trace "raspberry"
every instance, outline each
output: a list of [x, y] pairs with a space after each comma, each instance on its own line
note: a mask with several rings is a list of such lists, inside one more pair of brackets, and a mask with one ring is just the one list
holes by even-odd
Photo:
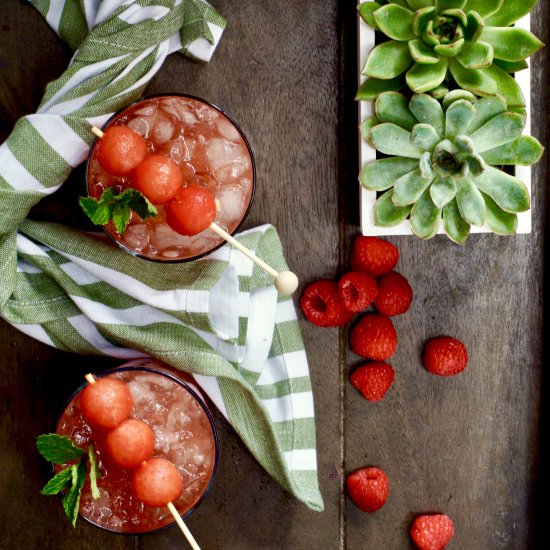
[[383, 506], [387, 500], [389, 489], [388, 477], [384, 471], [375, 467], [369, 467], [357, 470], [348, 476], [346, 482], [348, 494], [356, 506], [366, 512], [374, 512]]
[[374, 302], [376, 309], [381, 313], [390, 316], [398, 315], [406, 312], [409, 308], [412, 302], [413, 296], [413, 291], [405, 277], [394, 271], [391, 271], [381, 277], [378, 281], [379, 292], [377, 297]]
[[347, 311], [338, 294], [338, 286], [334, 281], [323, 279], [310, 284], [305, 288], [301, 298], [301, 307], [307, 319], [315, 325], [325, 327], [331, 327], [342, 326], [348, 323], [351, 319], [353, 315], [351, 312]]
[[447, 515], [441, 514], [419, 515], [414, 521], [410, 530], [410, 535], [414, 542], [418, 550], [443, 550], [453, 537], [454, 533], [454, 526], [453, 522]]
[[382, 399], [392, 384], [394, 379], [394, 372], [391, 366], [383, 362], [371, 362], [360, 366], [351, 374], [350, 379], [353, 386], [360, 391], [364, 398], [370, 401], [375, 402]]
[[347, 310], [354, 312], [358, 312], [364, 310], [374, 301], [378, 294], [378, 288], [376, 280], [370, 275], [359, 272], [349, 272], [341, 277], [338, 283], [338, 289], [339, 295]]
[[390, 319], [384, 315], [374, 314], [366, 314], [351, 331], [350, 342], [350, 346], [353, 352], [365, 358], [378, 361], [382, 361], [394, 354], [397, 344], [397, 335], [394, 327]]
[[394, 245], [387, 241], [374, 237], [359, 236], [355, 239], [351, 253], [351, 264], [353, 271], [359, 271], [378, 277], [392, 270], [397, 263], [399, 255], [398, 250]]
[[422, 358], [424, 367], [431, 373], [441, 376], [453, 376], [463, 371], [466, 367], [468, 360], [467, 351], [463, 343], [454, 338], [444, 336], [429, 340], [425, 345]]

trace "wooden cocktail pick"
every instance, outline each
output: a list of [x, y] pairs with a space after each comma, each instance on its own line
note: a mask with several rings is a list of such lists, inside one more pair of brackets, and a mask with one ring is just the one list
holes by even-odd
[[[298, 277], [292, 271], [285, 271], [279, 272], [270, 266], [265, 262], [259, 258], [250, 250], [240, 243], [216, 223], [213, 221], [209, 227], [221, 237], [251, 260], [274, 279], [275, 286], [279, 293], [286, 295], [290, 295], [294, 293], [298, 286], [299, 282]], [[101, 139], [105, 133], [99, 128], [93, 125], [90, 131]]]
[[168, 502], [167, 506], [178, 526], [186, 538], [193, 550], [201, 550], [200, 547], [194, 538], [192, 534], [182, 519], [172, 502]]

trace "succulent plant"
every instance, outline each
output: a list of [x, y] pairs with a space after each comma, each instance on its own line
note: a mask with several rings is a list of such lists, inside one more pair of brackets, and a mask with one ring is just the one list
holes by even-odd
[[391, 0], [387, 1], [365, 1], [357, 6], [363, 18], [371, 27], [384, 33], [390, 40], [377, 45], [370, 53], [361, 74], [369, 77], [359, 88], [357, 99], [371, 100], [384, 91], [395, 91], [407, 86], [415, 93], [429, 92], [439, 99], [451, 88], [462, 88], [480, 96], [502, 96], [510, 109], [526, 105], [522, 93], [515, 79], [509, 74], [527, 67], [526, 58], [543, 46], [542, 42], [527, 30], [510, 26], [534, 7], [538, 0]]
[[486, 226], [496, 234], [514, 234], [518, 223], [516, 213], [528, 210], [530, 206], [529, 192], [522, 181], [500, 169], [504, 165], [531, 165], [539, 160], [544, 149], [535, 138], [522, 134], [525, 123], [524, 117], [508, 110], [505, 102], [500, 97], [478, 98], [468, 91], [454, 90], [446, 95], [441, 102], [427, 94], [414, 94], [409, 103], [403, 94], [396, 92], [385, 92], [379, 95], [375, 103], [375, 116], [362, 123], [362, 134], [370, 145], [388, 157], [372, 161], [364, 166], [359, 177], [361, 184], [369, 190], [383, 192], [374, 205], [374, 223], [380, 226], [394, 226], [409, 218], [413, 232], [424, 240], [436, 235], [442, 220], [446, 234], [455, 242], [462, 243], [467, 239], [472, 225]]

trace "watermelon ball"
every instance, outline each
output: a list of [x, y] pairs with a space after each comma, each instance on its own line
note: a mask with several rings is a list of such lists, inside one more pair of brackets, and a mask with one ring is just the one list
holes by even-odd
[[183, 482], [180, 474], [176, 466], [169, 460], [162, 458], [151, 458], [136, 469], [132, 479], [132, 488], [134, 495], [146, 505], [156, 507], [162, 507], [175, 500], [179, 497], [183, 489]]
[[133, 468], [150, 458], [153, 453], [155, 442], [155, 435], [153, 429], [146, 423], [140, 420], [134, 419], [127, 419], [107, 434], [105, 442], [106, 449], [111, 458], [119, 465], [125, 468]]
[[97, 159], [104, 170], [108, 173], [114, 176], [123, 176], [127, 175], [135, 169], [145, 158], [147, 151], [147, 145], [143, 137], [127, 127], [118, 125], [120, 126], [110, 126], [104, 133], [98, 144]]
[[84, 418], [91, 424], [101, 427], [111, 429], [116, 427], [129, 417], [133, 404], [133, 398], [127, 385], [122, 381], [112, 378], [102, 378], [97, 380], [92, 384], [88, 384], [85, 389], [81, 392], [80, 399], [80, 404]]
[[183, 173], [178, 165], [168, 157], [158, 154], [154, 154], [145, 158], [136, 169], [134, 173], [132, 186], [146, 196], [152, 203], [161, 205], [170, 201], [182, 186], [184, 181]]
[[209, 227], [216, 217], [217, 211], [214, 195], [206, 189], [192, 184], [180, 190], [174, 198], [166, 208], [166, 223], [175, 231], [183, 235], [190, 236], [196, 235]]

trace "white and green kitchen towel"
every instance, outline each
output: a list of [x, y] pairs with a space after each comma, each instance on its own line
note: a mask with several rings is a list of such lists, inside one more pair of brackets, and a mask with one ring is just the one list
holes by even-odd
[[[270, 278], [239, 252], [226, 246], [199, 261], [166, 265], [135, 258], [120, 249], [100, 233], [89, 234], [52, 223], [27, 220], [30, 207], [59, 188], [74, 167], [84, 161], [93, 138], [90, 124], [102, 125], [113, 112], [137, 98], [169, 53], [176, 51], [208, 62], [221, 36], [226, 21], [208, 4], [200, 0], [31, 0], [55, 31], [76, 51], [69, 67], [60, 78], [49, 84], [37, 113], [20, 119], [0, 151], [0, 315], [19, 330], [43, 342], [66, 351], [131, 359], [150, 355], [191, 374], [219, 408], [263, 467], [287, 490], [316, 511], [324, 508], [317, 480], [315, 429], [312, 391], [306, 356], [292, 299], [279, 296]], [[239, 234], [239, 240], [277, 270], [287, 269], [277, 231], [271, 226], [264, 226]]]

